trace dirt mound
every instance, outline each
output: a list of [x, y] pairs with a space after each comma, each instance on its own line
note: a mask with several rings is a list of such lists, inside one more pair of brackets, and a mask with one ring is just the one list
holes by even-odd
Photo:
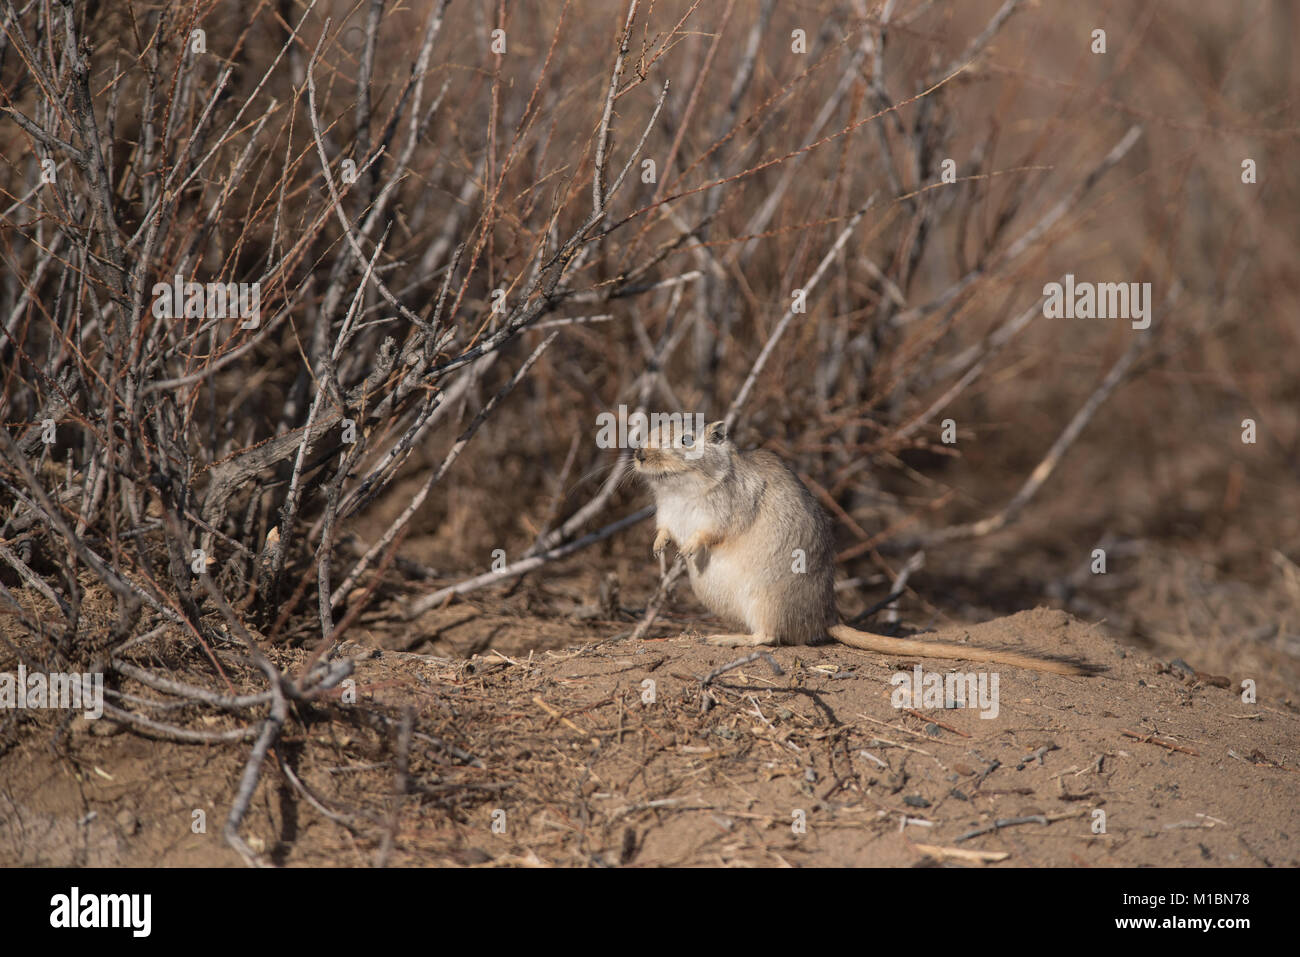
[[[968, 866], [1300, 865], [1300, 713], [1271, 697], [1264, 675], [1209, 676], [1178, 660], [1172, 666], [1121, 646], [1101, 631], [1061, 612], [1040, 609], [926, 636], [935, 640], [1075, 656], [1106, 669], [1094, 677], [1065, 677], [1002, 667], [983, 707], [930, 708], [924, 694], [903, 710], [894, 682], [966, 672], [968, 663], [873, 656], [837, 645], [772, 649], [780, 675], [761, 657], [702, 682], [739, 654], [685, 636], [649, 641], [611, 640], [519, 656], [492, 652], [460, 660], [346, 645], [356, 660], [357, 702], [299, 711], [282, 739], [279, 767], [269, 763], [242, 832], [270, 861], [292, 865], [350, 864], [911, 865], [934, 861]], [[0, 863], [167, 865], [240, 863], [219, 835], [247, 746], [182, 746], [76, 718], [62, 744], [45, 734], [26, 734], [0, 761]], [[1259, 703], [1244, 703], [1240, 686], [1246, 678], [1259, 683]], [[523, 640], [534, 621], [517, 619], [505, 638]], [[206, 812], [206, 833], [194, 833], [195, 810]], [[208, 717], [203, 727], [219, 730], [231, 719]]]

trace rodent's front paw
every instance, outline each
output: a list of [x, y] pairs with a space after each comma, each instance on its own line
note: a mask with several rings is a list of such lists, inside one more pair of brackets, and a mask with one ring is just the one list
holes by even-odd
[[688, 560], [693, 558], [704, 549], [707, 547], [707, 543], [701, 535], [693, 535], [693, 536], [684, 543], [679, 546], [679, 550], [682, 556]]
[[666, 529], [659, 529], [655, 538], [652, 548], [652, 553], [656, 558], [661, 557], [671, 539], [670, 535]]

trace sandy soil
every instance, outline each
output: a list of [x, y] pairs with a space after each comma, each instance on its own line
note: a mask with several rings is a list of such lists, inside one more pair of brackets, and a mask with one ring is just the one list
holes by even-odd
[[[1099, 628], [1046, 608], [927, 636], [936, 640], [1076, 656], [1106, 670], [1092, 677], [1064, 677], [1001, 667], [996, 718], [969, 708], [899, 710], [891, 700], [890, 676], [918, 665], [941, 674], [973, 668], [956, 661], [877, 657], [840, 646], [774, 649], [780, 676], [762, 658], [717, 677], [703, 695], [701, 679], [739, 653], [705, 645], [693, 634], [647, 641], [597, 639], [612, 624], [507, 618], [461, 605], [431, 614], [409, 628], [443, 646], [486, 645], [468, 659], [382, 649], [363, 639], [344, 644], [355, 660], [359, 702], [297, 710], [283, 737], [279, 766], [269, 764], [241, 833], [271, 862], [289, 865], [710, 865], [1195, 866], [1300, 866], [1300, 713], [1267, 675], [1197, 673], [1197, 662], [1170, 664], [1120, 645]], [[41, 715], [0, 759], [0, 863], [157, 866], [241, 863], [220, 834], [248, 746], [199, 746], [152, 740], [108, 722], [54, 719]], [[192, 711], [195, 728], [235, 727], [236, 718]], [[1248, 677], [1258, 682], [1258, 703], [1244, 703], [1239, 686]], [[419, 645], [410, 635], [388, 634], [388, 646]], [[193, 833], [196, 810], [206, 814], [206, 833]], [[279, 664], [298, 664], [303, 652], [289, 652]], [[184, 724], [185, 708], [167, 719]]]

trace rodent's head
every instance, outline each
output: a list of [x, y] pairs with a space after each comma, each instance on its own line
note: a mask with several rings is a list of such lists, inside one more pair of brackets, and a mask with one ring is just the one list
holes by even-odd
[[725, 422], [720, 420], [707, 425], [699, 434], [688, 426], [678, 429], [668, 425], [651, 433], [645, 444], [637, 449], [633, 456], [633, 469], [648, 482], [658, 481], [691, 474], [718, 475], [728, 468], [736, 451], [734, 444], [728, 439]]

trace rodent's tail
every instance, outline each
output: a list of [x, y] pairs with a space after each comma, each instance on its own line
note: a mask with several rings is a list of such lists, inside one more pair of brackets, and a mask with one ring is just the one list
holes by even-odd
[[934, 642], [892, 638], [860, 631], [841, 624], [828, 628], [829, 634], [842, 644], [862, 650], [888, 654], [914, 655], [920, 657], [933, 657], [996, 663], [1056, 674], [1075, 675], [1089, 674], [1088, 669], [1071, 663], [1038, 658], [1012, 651], [1004, 651]]

